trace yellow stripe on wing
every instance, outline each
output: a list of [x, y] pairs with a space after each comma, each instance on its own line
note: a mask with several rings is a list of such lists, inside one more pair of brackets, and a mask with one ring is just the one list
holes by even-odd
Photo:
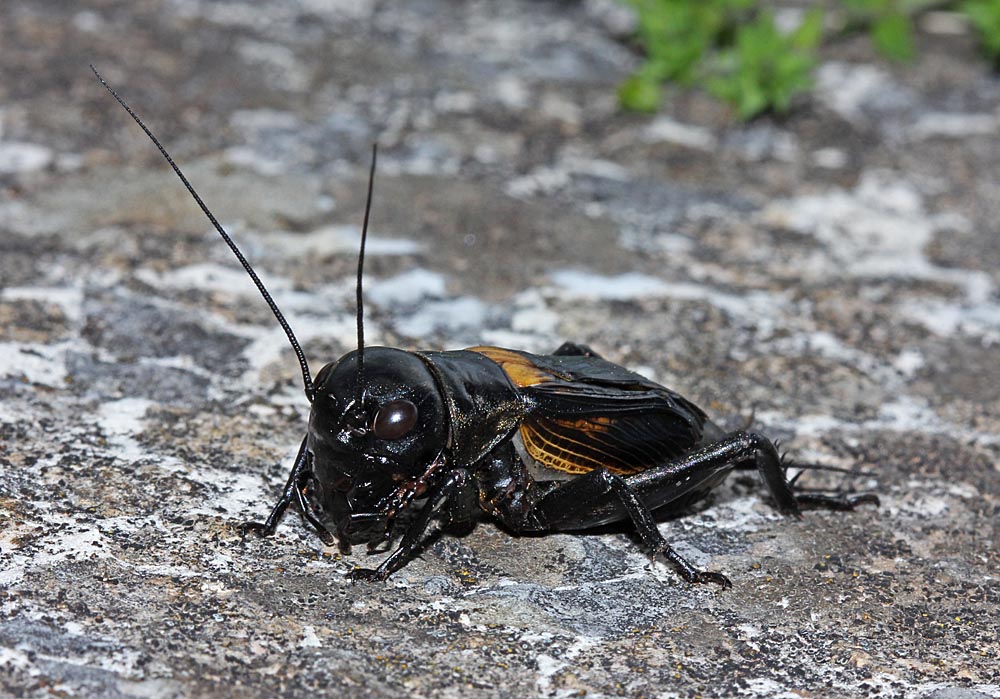
[[536, 366], [529, 357], [512, 350], [489, 346], [475, 346], [467, 349], [470, 351], [482, 354], [500, 366], [516, 386], [525, 387], [552, 381], [557, 377], [550, 372]]
[[575, 420], [531, 419], [525, 421], [520, 428], [521, 438], [526, 450], [530, 456], [545, 467], [571, 474], [581, 474], [603, 467], [614, 474], [627, 475], [643, 470], [646, 465], [625, 463], [622, 454], [608, 440], [615, 424], [611, 418], [594, 416]]

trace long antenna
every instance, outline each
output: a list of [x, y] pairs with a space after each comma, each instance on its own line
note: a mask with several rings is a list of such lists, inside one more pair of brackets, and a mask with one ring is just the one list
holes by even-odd
[[[315, 393], [309, 368], [304, 354], [292, 330], [271, 296], [258, 276], [232, 239], [223, 228], [158, 139], [123, 99], [108, 84], [93, 65], [89, 66], [99, 81], [134, 120], [154, 144], [179, 178], [183, 184], [237, 258], [254, 283], [285, 333], [298, 359], [302, 374], [305, 393], [309, 401], [313, 401]], [[359, 296], [360, 294], [360, 277], [359, 279]]]
[[361, 406], [363, 401], [364, 345], [363, 314], [363, 301], [362, 284], [365, 249], [373, 192], [373, 186], [377, 157], [377, 143], [373, 143], [366, 204], [365, 208], [361, 238], [358, 266], [356, 292], [358, 344], [358, 372], [356, 405]]

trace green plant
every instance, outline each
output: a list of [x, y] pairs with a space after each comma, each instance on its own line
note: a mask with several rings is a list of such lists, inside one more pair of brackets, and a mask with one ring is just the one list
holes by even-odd
[[816, 49], [822, 34], [823, 13], [817, 8], [807, 13], [800, 25], [792, 33], [785, 34], [779, 30], [770, 11], [760, 13], [753, 22], [737, 27], [733, 45], [717, 51], [716, 66], [706, 84], [710, 92], [732, 105], [742, 119], [749, 119], [766, 110], [771, 110], [781, 113], [787, 111], [795, 95], [808, 89], [812, 84], [812, 72], [816, 62]]
[[662, 101], [662, 83], [705, 86], [716, 96], [730, 103], [742, 118], [749, 118], [765, 110], [786, 111], [794, 95], [808, 88], [811, 83], [810, 73], [815, 63], [814, 52], [822, 31], [822, 13], [818, 10], [810, 11], [799, 28], [787, 35], [778, 30], [771, 12], [755, 10], [752, 0], [628, 0], [637, 10], [638, 22], [637, 35], [646, 52], [646, 61], [619, 88], [619, 100], [626, 109], [654, 112]]
[[628, 0], [638, 12], [638, 37], [645, 49], [647, 57], [643, 65], [619, 89], [620, 101], [626, 108], [638, 111], [656, 111], [662, 98], [661, 83], [666, 81], [689, 85], [699, 81], [699, 66], [706, 54], [730, 28], [736, 13], [750, 6], [753, 0], [705, 0], [699, 3], [688, 0]]
[[968, 0], [960, 5], [960, 9], [968, 18], [978, 35], [982, 49], [995, 64], [1000, 63], [1000, 0]]
[[[651, 112], [658, 109], [663, 98], [662, 85], [666, 82], [687, 86], [700, 86], [732, 105], [740, 118], [747, 119], [766, 111], [787, 112], [794, 97], [810, 88], [820, 42], [825, 38], [823, 14], [818, 7], [807, 12], [797, 28], [787, 33], [780, 30], [772, 12], [762, 8], [753, 0], [622, 0], [635, 7], [638, 19], [637, 38], [646, 52], [646, 61], [619, 87], [619, 100], [626, 109]], [[965, 15], [977, 34], [983, 50], [1000, 70], [1000, 0], [837, 0], [831, 10], [842, 19], [833, 30], [834, 35], [866, 30], [876, 50], [891, 60], [906, 61], [916, 56], [913, 29], [917, 15], [929, 9], [956, 11]]]
[[849, 27], [867, 28], [868, 33], [874, 47], [883, 55], [893, 60], [902, 61], [911, 60], [915, 54], [912, 26], [913, 21], [911, 16], [918, 7], [912, 0], [907, 5], [906, 0], [841, 0], [848, 17]]

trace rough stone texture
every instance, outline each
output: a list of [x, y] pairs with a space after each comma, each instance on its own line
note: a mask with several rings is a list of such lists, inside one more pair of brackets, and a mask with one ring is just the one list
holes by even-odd
[[[154, 0], [63, 3], [6, 0], [0, 4], [0, 611], [0, 693], [16, 696], [196, 697], [345, 696], [890, 696], [952, 698], [1000, 696], [998, 508], [1000, 409], [1000, 85], [965, 36], [920, 36], [921, 59], [912, 67], [887, 67], [861, 41], [832, 47], [819, 73], [816, 97], [787, 118], [734, 126], [723, 109], [698, 93], [672, 93], [660, 117], [618, 113], [613, 90], [637, 60], [621, 38], [629, 16], [609, 2], [375, 2]], [[684, 556], [732, 578], [732, 590], [684, 585], [667, 565], [650, 562], [626, 527], [595, 534], [515, 538], [486, 521], [465, 537], [441, 536], [387, 584], [350, 584], [343, 573], [372, 559], [325, 548], [292, 514], [272, 539], [241, 542], [234, 525], [264, 515], [279, 491], [308, 414], [292, 356], [263, 303], [151, 145], [88, 73], [93, 61], [147, 119], [255, 263], [318, 367], [354, 347], [353, 272], [369, 143], [382, 144], [369, 264], [368, 339], [404, 347], [444, 348], [484, 342], [543, 352], [573, 338], [680, 390], [734, 427], [749, 415], [801, 459], [862, 470], [867, 475], [808, 473], [800, 483], [876, 491], [883, 505], [844, 515], [813, 511], [797, 522], [776, 515], [753, 478], [734, 478], [697, 512], [659, 525]]]

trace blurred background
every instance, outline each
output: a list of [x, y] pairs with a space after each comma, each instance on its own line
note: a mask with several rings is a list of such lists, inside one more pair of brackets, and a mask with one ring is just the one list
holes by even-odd
[[[304, 696], [331, 690], [351, 696], [893, 696], [961, 699], [1000, 696], [997, 570], [1000, 296], [1000, 3], [867, 0], [791, 4], [725, 0], [459, 2], [164, 0], [46, 3], [3, 0], [0, 14], [0, 692], [13, 696]], [[385, 585], [351, 585], [343, 573], [378, 560], [325, 547], [291, 512], [272, 539], [241, 542], [235, 524], [264, 515], [283, 484], [308, 414], [292, 352], [250, 282], [146, 137], [97, 82], [91, 63], [151, 126], [256, 267], [298, 335], [315, 370], [355, 347], [354, 273], [371, 143], [381, 146], [365, 278], [368, 342], [429, 350], [488, 344], [549, 353], [565, 340], [579, 342], [684, 394], [731, 428], [749, 419], [797, 458], [860, 471], [855, 475], [809, 473], [800, 484], [878, 492], [883, 507], [846, 514], [811, 512], [799, 523], [776, 516], [755, 478], [735, 478], [693, 514], [660, 523], [662, 533], [691, 561], [732, 578], [730, 591], [689, 587], [664, 563], [652, 564], [626, 527], [595, 534], [516, 538], [487, 521], [466, 537], [441, 536]]]

